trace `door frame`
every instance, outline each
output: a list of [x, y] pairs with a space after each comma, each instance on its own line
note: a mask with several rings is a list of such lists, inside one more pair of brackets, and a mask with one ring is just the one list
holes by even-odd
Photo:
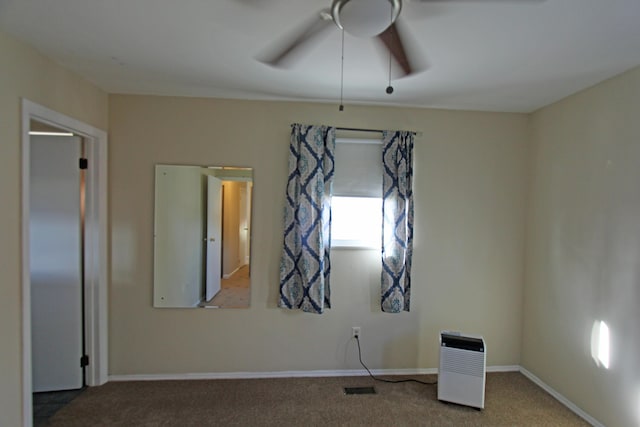
[[107, 184], [107, 134], [102, 130], [23, 98], [22, 103], [22, 184], [21, 188], [22, 204], [21, 220], [22, 224], [22, 359], [23, 426], [31, 427], [33, 422], [31, 328], [31, 299], [29, 227], [30, 205], [30, 121], [36, 120], [74, 133], [83, 137], [88, 165], [86, 174], [85, 235], [84, 311], [85, 315], [85, 350], [90, 362], [85, 369], [87, 386], [103, 385], [108, 379], [108, 332], [107, 293], [108, 267]]

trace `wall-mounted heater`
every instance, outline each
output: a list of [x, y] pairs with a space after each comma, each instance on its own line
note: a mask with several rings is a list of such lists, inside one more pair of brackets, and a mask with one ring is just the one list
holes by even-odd
[[486, 349], [483, 337], [462, 335], [458, 333], [443, 331], [440, 335], [440, 353], [438, 387], [438, 400], [484, 409], [486, 367]]

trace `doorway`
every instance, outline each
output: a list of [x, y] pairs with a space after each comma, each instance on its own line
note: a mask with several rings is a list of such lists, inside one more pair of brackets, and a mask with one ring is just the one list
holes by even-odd
[[[33, 426], [33, 405], [32, 392], [44, 386], [43, 390], [64, 389], [104, 384], [107, 380], [107, 226], [106, 220], [107, 200], [106, 133], [89, 125], [24, 99], [22, 105], [22, 259], [23, 381], [23, 425]], [[31, 197], [43, 191], [41, 178], [34, 173], [38, 167], [34, 160], [39, 157], [43, 164], [64, 152], [65, 148], [57, 149], [41, 140], [36, 145], [45, 147], [43, 154], [35, 144], [29, 131], [36, 122], [38, 126], [51, 127], [74, 135], [79, 144], [70, 143], [86, 160], [87, 168], [84, 173], [84, 186], [86, 190], [84, 202], [84, 233], [69, 240], [66, 244], [78, 245], [78, 256], [84, 258], [77, 274], [79, 282], [75, 291], [59, 288], [54, 298], [38, 289], [40, 277], [33, 274], [31, 262], [36, 269], [46, 267], [55, 271], [58, 264], [47, 257], [31, 257], [38, 249], [35, 240], [50, 228], [60, 228], [60, 224], [55, 222], [55, 212], [45, 212], [44, 222], [41, 209]], [[70, 293], [72, 302], [69, 311], [75, 317], [67, 337], [55, 339], [57, 348], [70, 347], [74, 353], [70, 369], [75, 372], [70, 376], [46, 378], [51, 372], [45, 372], [45, 380], [43, 384], [38, 360], [41, 344], [37, 344], [39, 332], [34, 332], [33, 327], [43, 322], [35, 318], [54, 305], [47, 304], [47, 300], [57, 300], [62, 293]], [[61, 248], [60, 252], [70, 253], [69, 247]], [[81, 139], [84, 146], [84, 155], [80, 143]], [[39, 215], [40, 221], [31, 221]], [[74, 354], [79, 351], [81, 360]], [[86, 365], [85, 369], [80, 368], [81, 363]], [[54, 275], [44, 274], [49, 279]]]

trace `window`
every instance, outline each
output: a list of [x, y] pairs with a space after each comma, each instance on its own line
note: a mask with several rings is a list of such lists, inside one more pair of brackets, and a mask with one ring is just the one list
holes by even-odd
[[381, 248], [382, 198], [358, 197], [346, 197], [334, 196], [332, 199], [332, 222], [331, 226], [332, 244], [333, 247], [350, 247]]
[[381, 247], [382, 212], [382, 140], [362, 139], [351, 139], [337, 138], [335, 153], [335, 173], [333, 185], [332, 210], [332, 247], [370, 248], [375, 249]]

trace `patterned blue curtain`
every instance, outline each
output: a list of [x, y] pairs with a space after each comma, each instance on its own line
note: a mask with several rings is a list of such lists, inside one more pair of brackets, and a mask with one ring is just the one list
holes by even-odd
[[335, 127], [292, 124], [289, 160], [289, 172], [286, 199], [284, 226], [284, 244], [280, 267], [280, 307], [321, 314], [325, 308], [330, 308], [330, 265], [331, 185], [334, 173]]
[[397, 313], [410, 310], [411, 266], [413, 243], [413, 219], [414, 207], [412, 187], [413, 171], [413, 156], [414, 136], [412, 132], [399, 131], [389, 132], [383, 133], [383, 213], [382, 242], [381, 307], [384, 312]]

